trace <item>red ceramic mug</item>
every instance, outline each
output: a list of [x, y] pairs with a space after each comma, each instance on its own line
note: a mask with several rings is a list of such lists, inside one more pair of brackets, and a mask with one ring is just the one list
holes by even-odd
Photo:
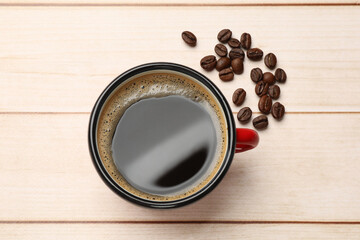
[[[90, 119], [88, 137], [89, 147], [91, 156], [96, 169], [103, 180], [112, 190], [120, 196], [136, 204], [153, 208], [171, 208], [183, 206], [193, 202], [201, 198], [214, 189], [225, 175], [231, 163], [235, 153], [243, 152], [252, 149], [258, 145], [259, 139], [257, 132], [250, 129], [240, 128], [236, 128], [232, 111], [226, 99], [217, 87], [206, 77], [200, 73], [190, 68], [178, 64], [170, 63], [149, 63], [132, 68], [119, 76], [112, 82], [108, 86], [102, 93], [98, 99], [92, 111]], [[104, 115], [104, 107], [112, 96], [130, 81], [135, 78], [155, 71], [158, 73], [164, 72], [164, 74], [180, 74], [186, 77], [195, 83], [199, 84], [209, 92], [216, 100], [223, 113], [223, 118], [226, 123], [225, 135], [227, 144], [224, 146], [223, 157], [216, 168], [209, 173], [205, 181], [191, 191], [174, 196], [167, 196], [144, 193], [128, 182], [116, 169], [110, 167], [115, 164], [109, 160], [110, 155], [104, 155], [106, 151], [105, 147], [105, 143], [110, 144], [111, 139], [101, 139], [101, 116]], [[113, 136], [114, 130], [110, 128], [108, 136]], [[125, 99], [118, 99], [119, 102]], [[114, 116], [116, 114], [114, 109]]]

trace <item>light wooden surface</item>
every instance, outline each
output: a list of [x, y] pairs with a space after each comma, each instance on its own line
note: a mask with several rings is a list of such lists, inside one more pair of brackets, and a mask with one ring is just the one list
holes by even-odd
[[208, 5], [218, 6], [224, 5], [228, 6], [241, 5], [287, 5], [359, 5], [359, 0], [140, 0], [125, 0], [121, 1], [115, 0], [59, 0], [55, 1], [47, 0], [0, 0], [0, 4], [8, 6], [24, 5], [31, 6], [50, 6], [58, 6], [62, 5], [71, 6], [77, 5], [86, 6], [129, 6], [127, 5], [136, 6], [142, 6], [149, 5], [153, 6], [164, 5], [168, 6], [171, 5], [192, 6], [197, 5], [201, 6]]
[[8, 146], [0, 149], [0, 156], [12, 164], [1, 163], [0, 185], [7, 191], [0, 191], [0, 219], [9, 221], [28, 220], [49, 221], [53, 220], [100, 221], [210, 221], [324, 221], [349, 222], [360, 221], [360, 183], [358, 179], [360, 150], [357, 146], [360, 140], [360, 135], [355, 135], [349, 126], [356, 126], [360, 121], [360, 114], [334, 114], [330, 117], [326, 114], [288, 114], [282, 122], [275, 122], [271, 117], [270, 128], [266, 131], [260, 133], [261, 143], [256, 150], [236, 155], [232, 165], [220, 186], [203, 199], [187, 207], [164, 211], [140, 208], [118, 198], [99, 178], [89, 158], [86, 139], [89, 114], [6, 114], [0, 116], [1, 133], [7, 138], [0, 139], [0, 146]]
[[[360, 7], [345, 4], [357, 5], [359, 1], [303, 0], [292, 2], [283, 0], [231, 1], [211, 0], [183, 1], [151, 0], [133, 1], [63, 0], [54, 2], [45, 0], [1, 1], [0, 6], [0, 239], [144, 239], [241, 239], [359, 239], [360, 233], [360, 123]], [[264, 63], [245, 63], [245, 72], [230, 83], [224, 83], [219, 80], [216, 72], [206, 73], [199, 66], [199, 61], [204, 55], [213, 54], [217, 31], [225, 27], [231, 28], [237, 38], [245, 31], [252, 33], [255, 46], [277, 55], [280, 66], [288, 73], [288, 82], [281, 86], [282, 92], [280, 102], [284, 103], [288, 112], [283, 122], [275, 122], [270, 116], [270, 128], [260, 133], [261, 143], [256, 150], [237, 155], [228, 173], [219, 187], [203, 199], [185, 208], [162, 211], [141, 208], [124, 201], [108, 189], [98, 176], [91, 162], [87, 147], [87, 128], [90, 111], [98, 95], [110, 81], [125, 70], [141, 63], [156, 61], [171, 61], [189, 66], [204, 73], [216, 83], [229, 100], [236, 87], [244, 87], [248, 93], [245, 105], [257, 110], [253, 84], [248, 77], [251, 68], [258, 65], [265, 70]], [[183, 30], [192, 30], [200, 41], [196, 48], [188, 48], [179, 37]], [[261, 6], [269, 3], [284, 5], [279, 7]], [[202, 4], [224, 5], [209, 7]], [[252, 3], [259, 6], [240, 6]], [[232, 106], [235, 115], [239, 108]], [[324, 6], [335, 3], [339, 6]]]
[[106, 239], [110, 240], [127, 239], [157, 239], [161, 240], [184, 239], [188, 240], [199, 239], [207, 239], [211, 240], [220, 239], [259, 239], [268, 240], [272, 239], [281, 240], [291, 239], [295, 240], [306, 239], [322, 239], [326, 240], [337, 239], [343, 239], [352, 240], [359, 239], [360, 231], [360, 227], [352, 227], [348, 225], [338, 225], [330, 224], [324, 225], [312, 224], [308, 225], [300, 224], [293, 225], [285, 224], [280, 225], [276, 224], [246, 224], [242, 225], [236, 224], [140, 224], [30, 224], [9, 224], [0, 233], [0, 237], [7, 240], [20, 239], [56, 239], [56, 236], [61, 236], [61, 240], [86, 239]]
[[[281, 99], [286, 105], [288, 111], [360, 111], [360, 58], [360, 7], [345, 7], [275, 7], [218, 8], [212, 7], [192, 8], [170, 7], [163, 8], [145, 7], [68, 7], [40, 7], [0, 8], [0, 52], [1, 56], [0, 73], [0, 100], [6, 104], [0, 104], [0, 110], [7, 112], [89, 112], [102, 89], [119, 74], [132, 67], [146, 62], [163, 61], [170, 61], [188, 65], [205, 74], [218, 85], [230, 102], [233, 90], [243, 86], [249, 93], [245, 105], [256, 106], [258, 98], [254, 93], [254, 85], [249, 78], [250, 70], [257, 65], [265, 69], [263, 62], [257, 63], [246, 61], [244, 73], [231, 82], [225, 83], [219, 80], [216, 70], [208, 74], [200, 68], [199, 62], [202, 57], [213, 53], [217, 32], [225, 26], [234, 29], [234, 36], [239, 38], [243, 31], [249, 31], [253, 37], [253, 45], [260, 47], [266, 52], [273, 51], [278, 57], [279, 67], [283, 67], [289, 76], [289, 81], [283, 85]], [[197, 48], [189, 48], [182, 42], [181, 33], [186, 28], [197, 34], [199, 41]], [[248, 21], [233, 21], [236, 15]], [[233, 106], [234, 112], [239, 109]], [[182, 17], [186, 13], [187, 18]]]

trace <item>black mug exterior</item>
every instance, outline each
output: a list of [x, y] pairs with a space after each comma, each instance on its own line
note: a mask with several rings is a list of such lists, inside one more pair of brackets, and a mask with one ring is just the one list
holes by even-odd
[[[200, 73], [192, 69], [185, 66], [173, 63], [161, 62], [155, 62], [141, 65], [133, 68], [120, 75], [111, 82], [101, 94], [95, 104], [91, 113], [88, 131], [88, 141], [90, 153], [95, 167], [97, 171], [103, 180], [116, 194], [133, 203], [147, 207], [160, 209], [173, 208], [183, 206], [191, 203], [203, 197], [215, 188], [217, 184], [221, 181], [230, 166], [235, 153], [236, 135], [236, 127], [231, 109], [226, 99], [217, 87], [206, 77]], [[165, 202], [147, 200], [147, 199], [140, 198], [126, 191], [113, 180], [104, 167], [99, 154], [96, 141], [97, 122], [104, 104], [109, 96], [119, 85], [132, 76], [145, 72], [155, 70], [169, 70], [185, 74], [196, 79], [206, 86], [208, 90], [212, 92], [219, 102], [224, 112], [224, 117], [228, 126], [227, 134], [228, 138], [228, 145], [224, 160], [220, 168], [214, 177], [201, 189], [195, 193], [187, 197], [171, 201], [163, 201]]]

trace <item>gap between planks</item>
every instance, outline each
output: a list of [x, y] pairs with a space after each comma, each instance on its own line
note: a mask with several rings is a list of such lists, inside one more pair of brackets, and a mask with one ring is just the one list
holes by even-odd
[[306, 6], [359, 6], [360, 2], [348, 3], [35, 3], [10, 3], [0, 3], [0, 7], [265, 7], [273, 7]]
[[[38, 115], [56, 114], [60, 115], [65, 114], [63, 115], [78, 114], [89, 114], [92, 112], [0, 112], [0, 115], [7, 115], [5, 114], [14, 115], [23, 115], [21, 114], [28, 115], [33, 115], [40, 114]], [[293, 111], [289, 112], [286, 112], [286, 114], [360, 114], [360, 111], [336, 111], [332, 112], [326, 111], [320, 112], [316, 111], [312, 112], [311, 111], [307, 112], [302, 112]], [[259, 112], [253, 112], [253, 114], [262, 114]], [[232, 112], [233, 114], [237, 114], [239, 112]]]
[[343, 221], [210, 221], [205, 220], [201, 221], [82, 221], [60, 220], [25, 220], [27, 221], [21, 220], [23, 221], [0, 221], [0, 224], [325, 224], [348, 225], [360, 225], [360, 221], [341, 222]]

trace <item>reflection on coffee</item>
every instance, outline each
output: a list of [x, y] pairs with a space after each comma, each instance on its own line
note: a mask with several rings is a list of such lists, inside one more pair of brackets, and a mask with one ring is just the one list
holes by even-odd
[[223, 110], [218, 101], [200, 82], [186, 75], [167, 70], [155, 70], [134, 76], [118, 86], [109, 97], [102, 107], [97, 126], [97, 145], [102, 163], [111, 178], [124, 190], [140, 198], [156, 201], [170, 201], [185, 198], [197, 192], [203, 188], [211, 181], [222, 165], [227, 148], [227, 126], [224, 116]]
[[214, 157], [217, 141], [215, 128], [209, 113], [198, 103], [184, 97], [175, 95], [165, 97], [144, 99], [132, 105], [125, 111], [118, 124], [112, 142], [112, 156], [119, 171], [128, 182], [140, 190], [152, 194], [168, 195], [176, 193], [184, 189], [187, 189], [197, 183], [207, 171]]

